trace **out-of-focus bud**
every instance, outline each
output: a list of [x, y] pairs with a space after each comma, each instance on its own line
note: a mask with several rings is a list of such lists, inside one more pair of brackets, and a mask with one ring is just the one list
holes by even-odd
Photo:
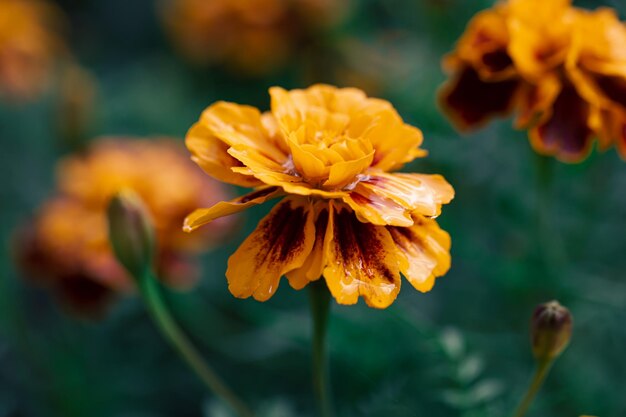
[[139, 196], [131, 190], [123, 190], [113, 197], [109, 204], [107, 212], [109, 225], [109, 238], [114, 252], [120, 263], [136, 278], [141, 277], [152, 265], [155, 243], [153, 226], [148, 212]]
[[551, 301], [540, 305], [535, 309], [531, 323], [532, 350], [534, 355], [537, 360], [551, 360], [559, 356], [567, 346], [571, 338], [573, 321], [569, 310], [561, 305], [556, 301]]

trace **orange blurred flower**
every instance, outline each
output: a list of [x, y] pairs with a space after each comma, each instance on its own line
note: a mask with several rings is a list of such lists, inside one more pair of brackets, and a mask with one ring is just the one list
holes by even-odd
[[[99, 312], [112, 294], [132, 290], [133, 284], [129, 275], [116, 261], [109, 245], [106, 212], [109, 200], [120, 189], [128, 188], [134, 190], [144, 201], [153, 219], [156, 230], [159, 254], [156, 267], [167, 284], [181, 288], [191, 286], [197, 277], [193, 264], [189, 262], [188, 255], [209, 244], [219, 243], [233, 222], [218, 222], [205, 233], [194, 236], [185, 235], [180, 229], [185, 215], [198, 205], [211, 204], [225, 198], [226, 194], [219, 184], [209, 180], [187, 158], [182, 147], [172, 140], [136, 140], [106, 139], [97, 141], [85, 154], [70, 157], [60, 162], [58, 172], [58, 194], [42, 206], [31, 227], [22, 233], [18, 253], [22, 265], [35, 278], [56, 290], [77, 310]], [[91, 297], [83, 297], [83, 291], [90, 291]]]
[[531, 144], [536, 151], [569, 162], [581, 161], [589, 152], [595, 137], [603, 149], [615, 143], [626, 157], [626, 54], [623, 47], [626, 41], [626, 27], [618, 19], [613, 10], [605, 9], [590, 11], [572, 7], [569, 0], [508, 0], [476, 15], [469, 23], [454, 52], [444, 59], [444, 67], [455, 75], [442, 89], [440, 100], [444, 109], [459, 129], [466, 130], [479, 127], [495, 116], [517, 113], [516, 127], [528, 129]]
[[251, 75], [266, 73], [281, 66], [302, 43], [317, 30], [334, 23], [345, 13], [347, 0], [165, 0], [163, 10], [163, 18], [170, 36], [180, 52], [192, 61], [200, 64], [215, 63], [224, 64]]
[[272, 111], [263, 113], [252, 107], [223, 102], [209, 106], [187, 134], [186, 143], [195, 161], [210, 175], [226, 183], [255, 188], [251, 193], [228, 202], [221, 202], [210, 208], [195, 210], [185, 221], [185, 231], [192, 231], [221, 217], [241, 211], [274, 198], [284, 197], [260, 223], [229, 260], [226, 274], [231, 292], [238, 297], [253, 297], [261, 302], [269, 299], [277, 289], [281, 276], [285, 274], [292, 288], [300, 289], [323, 275], [332, 294], [340, 304], [355, 304], [361, 295], [371, 307], [385, 308], [393, 302], [400, 289], [400, 273], [404, 274], [416, 289], [425, 292], [432, 288], [435, 278], [446, 273], [450, 265], [450, 238], [434, 219], [453, 197], [453, 188], [439, 175], [391, 173], [411, 161], [426, 154], [420, 147], [423, 139], [420, 129], [405, 124], [389, 102], [367, 97], [362, 91], [350, 88], [340, 89], [325, 85], [316, 85], [304, 90], [286, 90], [276, 87], [270, 89]]
[[49, 83], [58, 58], [66, 53], [65, 46], [59, 35], [62, 22], [62, 14], [54, 4], [41, 0], [0, 0], [0, 96], [16, 101], [25, 101], [34, 98], [43, 92]]

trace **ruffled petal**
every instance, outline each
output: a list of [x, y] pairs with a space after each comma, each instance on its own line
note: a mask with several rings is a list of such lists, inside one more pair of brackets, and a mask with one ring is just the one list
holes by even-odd
[[322, 275], [325, 264], [324, 249], [324, 244], [329, 216], [329, 201], [319, 201], [314, 205], [315, 217], [315, 241], [311, 252], [302, 266], [286, 274], [290, 284], [295, 289], [300, 290], [310, 282], [319, 279]]
[[311, 252], [316, 238], [314, 219], [315, 213], [307, 199], [297, 198], [286, 198], [274, 207], [270, 213], [261, 221], [253, 233], [249, 235], [233, 255], [228, 259], [228, 268], [226, 273], [231, 293], [238, 298], [246, 298], [252, 296], [259, 301], [265, 301], [271, 297], [277, 289], [281, 276], [302, 266]]
[[449, 270], [451, 263], [450, 251], [451, 243], [449, 234], [441, 229], [435, 220], [419, 217], [414, 226], [405, 228], [399, 227], [387, 227], [399, 251], [404, 259], [400, 259], [400, 270], [407, 279], [418, 291], [425, 292], [430, 291], [434, 284], [435, 278], [443, 275]]
[[276, 162], [282, 163], [288, 159], [284, 151], [284, 145], [279, 142], [283, 139], [280, 135], [272, 137], [272, 132], [267, 129], [273, 126], [266, 118], [270, 116], [263, 115], [254, 107], [225, 102], [217, 102], [205, 110], [202, 114], [199, 123], [205, 126], [218, 138], [231, 147], [243, 147], [253, 149], [261, 153]]
[[584, 158], [590, 150], [592, 141], [593, 132], [589, 126], [590, 113], [590, 107], [571, 84], [566, 84], [554, 103], [551, 117], [528, 133], [533, 147], [538, 152], [549, 155], [554, 155], [567, 162], [577, 162]]
[[458, 129], [463, 131], [477, 128], [484, 124], [492, 117], [506, 115], [513, 109], [516, 95], [521, 84], [519, 80], [512, 79], [490, 82], [483, 81], [474, 69], [466, 67], [451, 81], [444, 86], [439, 96], [439, 100], [444, 111], [453, 122]]
[[375, 193], [371, 189], [366, 187], [359, 183], [353, 191], [343, 196], [343, 201], [354, 210], [356, 216], [360, 221], [369, 223], [380, 226], [392, 225], [405, 227], [413, 225], [413, 220], [411, 216], [411, 212], [404, 207], [393, 200]]
[[393, 174], [383, 173], [372, 174], [369, 179], [360, 183], [356, 188], [369, 190], [379, 196], [393, 201], [401, 205], [407, 210], [412, 213], [432, 217], [439, 216], [441, 209], [441, 205], [449, 203], [454, 198], [454, 190], [450, 184], [440, 175], [397, 173]]
[[395, 299], [400, 289], [400, 277], [399, 268], [395, 245], [389, 232], [386, 228], [358, 221], [352, 210], [342, 207], [338, 207], [331, 202], [331, 210], [324, 245], [324, 251], [326, 259], [326, 265], [323, 273], [330, 291], [339, 304], [356, 304], [359, 296], [363, 297], [369, 306], [377, 308], [387, 308]]
[[375, 150], [375, 155], [372, 163], [372, 167], [385, 171], [395, 170], [400, 168], [404, 164], [411, 161], [416, 158], [425, 156], [427, 152], [419, 147], [423, 141], [423, 137], [422, 133], [419, 129], [404, 123], [400, 117], [393, 109], [389, 109], [380, 113], [373, 118], [370, 125], [363, 134], [364, 139], [372, 143]]
[[515, 124], [516, 128], [525, 129], [529, 127], [543, 122], [551, 116], [552, 106], [561, 89], [562, 84], [558, 77], [554, 74], [547, 74], [534, 84], [525, 83], [520, 90], [519, 111]]
[[268, 185], [282, 187], [287, 193], [307, 196], [314, 195], [329, 198], [340, 198], [346, 193], [342, 191], [329, 191], [321, 190], [310, 184], [304, 181], [301, 177], [296, 175], [292, 170], [283, 166], [279, 165], [261, 154], [251, 149], [237, 148], [230, 148], [228, 153], [244, 164], [245, 168], [234, 168], [234, 172], [249, 172], [264, 183]]
[[246, 187], [256, 187], [263, 183], [253, 176], [233, 172], [231, 168], [243, 166], [241, 162], [237, 160], [228, 154], [229, 145], [216, 137], [208, 127], [201, 123], [195, 123], [187, 134], [185, 141], [187, 147], [192, 155], [192, 160], [202, 168], [209, 175], [223, 182]]
[[242, 211], [250, 207], [261, 204], [272, 198], [276, 198], [284, 194], [283, 190], [277, 187], [265, 187], [239, 197], [230, 201], [222, 201], [209, 208], [197, 209], [185, 218], [183, 229], [186, 232], [190, 232], [218, 218], [234, 214]]

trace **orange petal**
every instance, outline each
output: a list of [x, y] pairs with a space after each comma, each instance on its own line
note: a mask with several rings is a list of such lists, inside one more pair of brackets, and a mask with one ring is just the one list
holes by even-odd
[[520, 89], [519, 113], [515, 123], [516, 128], [524, 129], [536, 124], [544, 122], [551, 114], [553, 104], [561, 89], [562, 84], [558, 77], [553, 74], [547, 74], [534, 84], [525, 83]]
[[417, 157], [425, 156], [427, 152], [419, 147], [423, 141], [423, 136], [420, 130], [404, 123], [399, 115], [392, 108], [378, 113], [363, 136], [367, 141], [371, 142], [375, 150], [375, 155], [372, 164], [374, 167], [383, 171], [387, 171], [399, 169], [403, 164], [411, 161]]
[[245, 187], [253, 187], [261, 185], [261, 181], [250, 175], [245, 175], [233, 172], [231, 168], [243, 166], [240, 162], [228, 154], [229, 145], [217, 138], [208, 127], [201, 123], [195, 123], [187, 134], [185, 141], [187, 147], [192, 155], [192, 160], [196, 163], [209, 175], [221, 181], [228, 183]]
[[365, 188], [379, 196], [392, 200], [401, 205], [410, 212], [432, 217], [440, 215], [441, 205], [449, 203], [454, 198], [454, 190], [450, 184], [440, 175], [416, 174], [397, 173], [393, 174], [382, 173], [372, 174], [370, 179], [359, 184], [358, 188]]
[[374, 156], [374, 151], [371, 151], [370, 153], [357, 159], [335, 163], [330, 168], [330, 172], [328, 178], [324, 183], [324, 186], [331, 189], [344, 187], [357, 179], [357, 175], [361, 173], [370, 166]]
[[380, 226], [391, 225], [407, 227], [413, 225], [413, 221], [410, 211], [401, 205], [390, 199], [379, 195], [359, 183], [352, 192], [343, 196], [343, 201], [353, 209], [357, 218], [363, 222], [371, 223]]
[[449, 251], [451, 244], [450, 236], [440, 228], [435, 220], [419, 217], [414, 226], [405, 228], [399, 227], [387, 227], [398, 249], [404, 257], [400, 262], [400, 269], [403, 274], [416, 289], [422, 292], [426, 292], [432, 289], [436, 277], [444, 275], [450, 269], [451, 259]]
[[232, 200], [220, 202], [209, 208], [197, 209], [185, 218], [183, 229], [186, 232], [190, 232], [218, 218], [230, 215], [244, 210], [250, 207], [261, 204], [270, 199], [278, 197], [284, 194], [282, 190], [277, 187], [268, 187], [258, 189], [250, 193]]
[[228, 259], [228, 268], [226, 274], [229, 284], [229, 289], [233, 295], [239, 298], [246, 298], [251, 296], [260, 301], [265, 301], [271, 297], [278, 288], [280, 277], [285, 274], [302, 266], [311, 252], [315, 241], [314, 212], [310, 204], [306, 199], [298, 198], [286, 198], [275, 206], [267, 216], [263, 218], [253, 233], [249, 235], [233, 255]]
[[268, 158], [251, 149], [236, 148], [230, 148], [229, 153], [244, 164], [246, 168], [234, 168], [234, 172], [252, 172], [254, 176], [267, 185], [280, 186], [289, 194], [307, 195], [312, 195], [321, 196], [327, 198], [340, 198], [346, 193], [342, 191], [327, 191], [318, 189], [311, 185], [303, 181], [301, 177], [291, 174], [288, 169], [274, 162]]
[[205, 110], [202, 114], [199, 123], [205, 126], [218, 138], [230, 146], [235, 147], [241, 147], [254, 149], [271, 159], [281, 164], [288, 158], [283, 151], [284, 147], [277, 142], [278, 138], [272, 135], [267, 129], [271, 124], [266, 120], [267, 116], [262, 116], [258, 109], [248, 106], [225, 102], [217, 102]]
[[356, 304], [359, 296], [363, 297], [369, 306], [377, 308], [387, 308], [395, 299], [400, 289], [400, 277], [399, 268], [395, 245], [389, 232], [386, 228], [359, 221], [351, 210], [344, 207], [337, 207], [331, 201], [331, 210], [324, 245], [324, 251], [326, 259], [326, 266], [323, 273], [330, 291], [339, 304]]
[[295, 289], [301, 289], [311, 281], [314, 281], [320, 278], [323, 272], [324, 265], [324, 243], [327, 227], [329, 215], [329, 205], [328, 201], [319, 201], [314, 208], [316, 214], [315, 223], [315, 242], [311, 252], [302, 266], [286, 274], [290, 284]]

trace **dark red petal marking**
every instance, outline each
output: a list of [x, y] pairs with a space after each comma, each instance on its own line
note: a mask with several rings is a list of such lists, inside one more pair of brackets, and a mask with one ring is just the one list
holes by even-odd
[[494, 82], [484, 82], [473, 68], [467, 67], [453, 83], [452, 87], [444, 90], [441, 100], [445, 110], [449, 113], [460, 129], [465, 129], [477, 127], [493, 116], [507, 114], [512, 108], [514, 97], [520, 84], [517, 79], [513, 79]]

